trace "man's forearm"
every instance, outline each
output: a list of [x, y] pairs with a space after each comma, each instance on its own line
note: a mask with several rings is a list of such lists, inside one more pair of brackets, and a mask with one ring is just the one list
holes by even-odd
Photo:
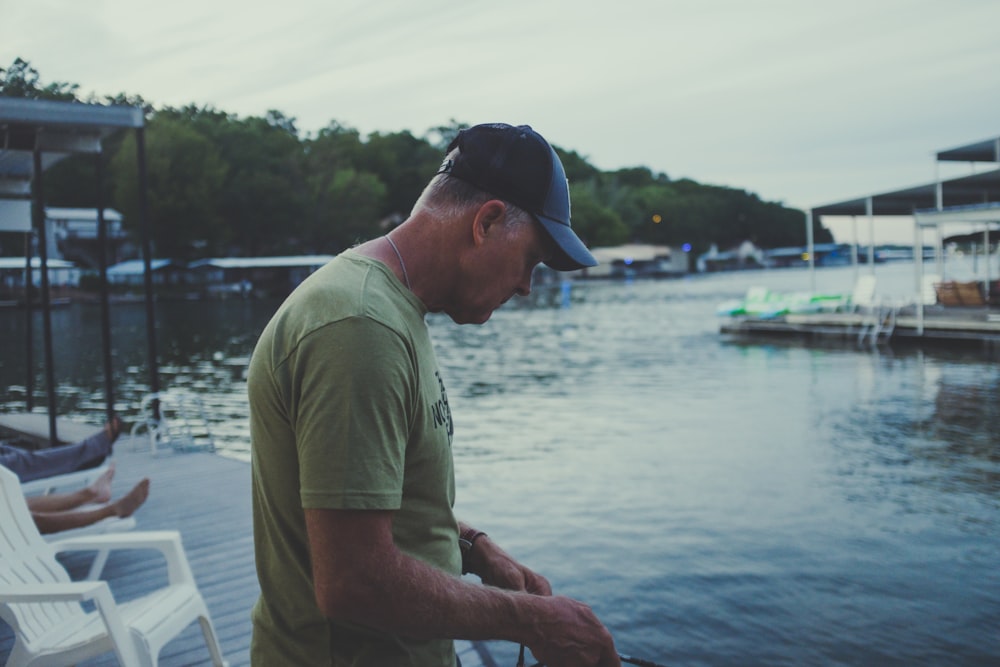
[[336, 609], [323, 610], [337, 619], [358, 623], [389, 633], [420, 639], [440, 638], [493, 639], [528, 642], [532, 639], [533, 618], [541, 614], [538, 596], [469, 583], [442, 571], [396, 549], [391, 549], [376, 563], [349, 576], [339, 577]]
[[564, 597], [552, 597], [548, 581], [516, 562], [486, 537], [476, 541], [475, 558], [480, 575], [488, 586], [469, 583], [400, 551], [393, 542], [390, 512], [327, 510], [310, 510], [305, 513], [313, 565], [313, 581], [318, 609], [330, 619], [367, 626], [381, 632], [419, 639], [449, 638], [507, 640], [525, 644], [541, 662], [550, 664], [618, 666], [611, 636], [586, 604]]

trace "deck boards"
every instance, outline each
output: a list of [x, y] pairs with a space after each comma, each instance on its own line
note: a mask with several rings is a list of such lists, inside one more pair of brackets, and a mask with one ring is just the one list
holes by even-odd
[[[225, 656], [232, 667], [249, 665], [250, 622], [249, 615], [259, 591], [254, 564], [250, 499], [250, 468], [247, 463], [208, 453], [193, 452], [151, 457], [147, 450], [136, 451], [145, 441], [133, 443], [124, 435], [116, 446], [117, 471], [114, 486], [115, 497], [122, 494], [143, 477], [151, 478], [150, 498], [136, 515], [138, 530], [174, 529], [181, 533], [186, 552], [199, 587], [208, 606]], [[111, 554], [103, 574], [117, 600], [127, 600], [166, 582], [162, 557], [150, 552], [128, 551]], [[163, 649], [160, 661], [162, 667], [200, 666], [211, 664], [198, 624], [193, 624]], [[495, 667], [484, 645], [470, 642], [456, 642], [464, 667]], [[83, 576], [91, 560], [90, 554], [71, 554], [62, 559], [74, 577]], [[0, 665], [7, 660], [13, 640], [11, 629], [0, 620]], [[112, 655], [80, 663], [88, 667], [117, 664]]]

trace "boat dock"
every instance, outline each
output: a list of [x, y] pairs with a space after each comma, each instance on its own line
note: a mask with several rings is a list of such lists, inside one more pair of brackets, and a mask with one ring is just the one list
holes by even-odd
[[[207, 603], [225, 657], [231, 667], [248, 666], [251, 632], [250, 611], [260, 593], [254, 565], [249, 463], [208, 452], [169, 453], [153, 458], [144, 441], [123, 435], [115, 446], [116, 473], [112, 492], [117, 498], [145, 476], [151, 479], [150, 497], [136, 514], [137, 530], [179, 530], [198, 586]], [[112, 552], [102, 578], [108, 581], [116, 600], [128, 600], [166, 583], [165, 567], [160, 555], [141, 551]], [[159, 659], [161, 667], [207, 666], [211, 664], [199, 626], [195, 623], [164, 647]], [[463, 667], [496, 667], [484, 643], [463, 641], [455, 642]], [[59, 557], [74, 578], [84, 577], [93, 555], [76, 553]], [[6, 623], [0, 620], [0, 664], [5, 663], [13, 643], [13, 633]], [[112, 653], [79, 664], [90, 667], [118, 664]], [[98, 426], [75, 424], [91, 434]], [[16, 415], [2, 415], [9, 422]]]
[[880, 308], [850, 312], [806, 313], [790, 313], [776, 317], [733, 317], [722, 322], [719, 333], [740, 337], [780, 337], [816, 342], [849, 342], [863, 345], [906, 343], [981, 349], [992, 352], [1000, 352], [1000, 308], [970, 308], [931, 306], [924, 309], [923, 318], [919, 317], [914, 305], [901, 308]]

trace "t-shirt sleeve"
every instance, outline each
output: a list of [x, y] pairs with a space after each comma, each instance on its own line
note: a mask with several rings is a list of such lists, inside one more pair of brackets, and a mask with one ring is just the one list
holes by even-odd
[[363, 316], [331, 323], [303, 339], [292, 361], [293, 386], [300, 388], [291, 417], [298, 449], [301, 500], [303, 508], [395, 510], [401, 505], [405, 456], [414, 398], [413, 379], [413, 358], [402, 336], [379, 323]]

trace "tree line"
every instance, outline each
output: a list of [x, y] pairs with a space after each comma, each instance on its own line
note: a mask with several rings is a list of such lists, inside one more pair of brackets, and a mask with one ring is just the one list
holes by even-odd
[[[362, 135], [357, 130], [333, 120], [316, 133], [300, 133], [294, 119], [275, 109], [260, 117], [243, 117], [206, 106], [156, 107], [135, 94], [81, 98], [78, 84], [59, 82], [45, 84], [29, 62], [19, 58], [0, 72], [0, 96], [141, 106], [146, 114], [146, 153], [151, 236], [157, 257], [185, 260], [217, 256], [254, 256], [334, 253], [385, 232], [404, 219], [431, 175], [436, 172], [448, 143], [466, 124], [452, 120], [417, 137], [408, 131]], [[601, 172], [577, 152], [556, 146], [570, 182], [574, 228], [590, 247], [611, 246], [629, 242], [685, 246], [696, 256], [714, 244], [724, 250], [748, 240], [763, 248], [805, 245], [805, 213], [740, 189], [701, 184], [689, 179], [674, 179], [641, 166]], [[105, 141], [104, 203], [124, 213], [126, 228], [134, 234], [139, 215], [135, 136], [128, 131]], [[97, 205], [95, 157], [79, 155], [63, 160], [45, 173], [46, 206], [92, 207]], [[828, 231], [817, 223], [814, 230], [817, 243], [833, 240]]]

